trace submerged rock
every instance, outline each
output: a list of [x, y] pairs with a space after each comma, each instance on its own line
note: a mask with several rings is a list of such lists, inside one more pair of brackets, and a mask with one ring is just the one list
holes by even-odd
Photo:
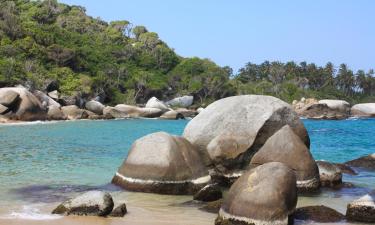
[[319, 189], [320, 185], [319, 178], [319, 171], [317, 165], [312, 156], [309, 150], [299, 137], [297, 136], [289, 125], [286, 125], [268, 139], [261, 149], [253, 156], [249, 167], [255, 167], [270, 162], [279, 162], [283, 163], [295, 171], [297, 180], [297, 186], [300, 191], [310, 191]]
[[361, 117], [375, 117], [375, 103], [361, 103], [363, 104], [358, 104], [354, 105], [351, 109], [351, 114], [352, 116]]
[[297, 191], [295, 174], [290, 168], [283, 164], [278, 162], [270, 162], [262, 165], [245, 173], [233, 184], [224, 200], [215, 223], [216, 225], [239, 224], [243, 225], [248, 224], [258, 225], [263, 224], [274, 224], [287, 225], [289, 216], [293, 213], [297, 202]]
[[196, 193], [195, 194], [193, 198], [195, 200], [202, 201], [206, 202], [215, 201], [222, 198], [222, 192], [220, 188], [217, 184], [208, 184]]
[[199, 149], [201, 157], [205, 159], [206, 164], [210, 164], [212, 160], [217, 167], [221, 169], [223, 173], [230, 173], [230, 171], [247, 167], [253, 154], [260, 149], [267, 139], [285, 125], [288, 124], [307, 146], [310, 144], [309, 137], [305, 128], [298, 116], [288, 104], [276, 98], [270, 96], [250, 95], [244, 95], [225, 98], [217, 101], [211, 104], [188, 123], [184, 131], [183, 136]]
[[342, 173], [339, 167], [332, 163], [324, 161], [317, 161], [317, 163], [319, 170], [320, 180], [323, 187], [333, 187], [341, 184], [342, 182]]
[[364, 169], [375, 170], [375, 153], [369, 155], [361, 157], [357, 159], [352, 160], [345, 163], [346, 164], [350, 166], [364, 168]]
[[308, 221], [320, 222], [321, 223], [338, 222], [343, 220], [346, 219], [344, 215], [331, 208], [324, 206], [325, 205], [322, 205], [318, 206], [309, 206], [305, 207], [297, 208], [293, 215], [294, 219]]
[[127, 208], [125, 203], [123, 203], [121, 204], [115, 208], [113, 210], [109, 215], [111, 217], [124, 217], [127, 212]]
[[132, 146], [127, 157], [113, 178], [111, 182], [131, 191], [149, 192], [165, 194], [193, 194], [204, 186], [210, 181], [210, 177], [206, 168], [195, 147], [182, 137], [172, 136], [164, 132], [158, 132], [143, 137], [135, 141]]
[[89, 216], [106, 216], [110, 214], [114, 206], [113, 200], [110, 194], [100, 191], [90, 191], [71, 199], [66, 201], [61, 204], [55, 208], [52, 212], [52, 214], [72, 215]]
[[365, 222], [370, 223], [375, 223], [375, 194], [371, 193], [373, 194], [368, 194], [348, 204], [346, 214], [347, 219], [351, 221]]

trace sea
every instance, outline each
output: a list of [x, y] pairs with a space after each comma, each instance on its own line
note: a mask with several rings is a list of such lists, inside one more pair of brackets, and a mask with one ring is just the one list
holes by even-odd
[[[50, 122], [32, 122], [0, 125], [0, 224], [76, 224], [83, 224], [80, 217], [73, 221], [54, 215], [50, 215], [51, 210], [64, 200], [89, 190], [102, 190], [110, 192], [114, 196], [115, 204], [126, 202], [128, 206], [129, 215], [119, 219], [95, 220], [83, 220], [88, 224], [147, 224], [213, 224], [216, 215], [199, 210], [195, 203], [191, 203], [192, 196], [173, 196], [127, 192], [109, 183], [126, 156], [132, 144], [136, 139], [154, 132], [163, 131], [180, 136], [189, 120], [124, 119], [120, 120], [103, 120], [93, 121], [89, 120]], [[364, 119], [353, 118], [345, 120], [302, 120], [308, 131], [311, 141], [311, 151], [314, 159], [341, 163], [370, 154], [375, 153], [375, 119]], [[344, 213], [349, 202], [375, 189], [375, 172], [367, 171], [359, 168], [355, 168], [359, 175], [344, 175], [343, 180], [354, 184], [356, 188], [344, 188], [339, 190], [325, 189], [318, 193], [300, 196], [298, 200], [298, 206], [315, 205], [325, 205]], [[343, 224], [350, 224], [344, 221]]]

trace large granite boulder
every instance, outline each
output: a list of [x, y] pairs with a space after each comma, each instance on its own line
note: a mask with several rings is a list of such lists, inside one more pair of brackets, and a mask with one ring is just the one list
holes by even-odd
[[105, 107], [103, 104], [97, 101], [93, 100], [86, 102], [85, 107], [88, 110], [95, 113], [95, 114], [102, 115], [103, 115], [103, 111]]
[[288, 124], [308, 147], [310, 143], [308, 134], [303, 124], [298, 116], [288, 104], [274, 97], [269, 96], [251, 95], [244, 95], [225, 98], [217, 101], [211, 104], [188, 123], [184, 131], [183, 136], [193, 144], [197, 146], [202, 158], [205, 159], [206, 164], [210, 164], [211, 159], [219, 169], [224, 173], [230, 173], [234, 170], [239, 169], [244, 169], [248, 166], [252, 156], [258, 151], [267, 140], [271, 136], [285, 125]]
[[320, 187], [318, 167], [309, 150], [299, 136], [297, 136], [289, 125], [285, 125], [267, 140], [260, 150], [253, 156], [250, 163], [250, 167], [255, 167], [270, 162], [281, 162], [288, 166], [295, 171], [297, 180], [297, 187], [302, 191], [316, 190]]
[[61, 204], [55, 208], [52, 212], [52, 214], [72, 215], [89, 216], [106, 216], [110, 214], [114, 206], [113, 200], [110, 194], [100, 191], [90, 191], [71, 199], [66, 201]]
[[84, 110], [77, 107], [79, 106], [73, 105], [68, 105], [70, 106], [65, 106], [61, 107], [61, 109], [63, 113], [66, 117], [67, 119], [72, 120], [83, 119], [87, 119], [89, 116], [86, 110]]
[[66, 120], [67, 118], [67, 116], [62, 112], [61, 108], [53, 105], [49, 107], [48, 110], [47, 116], [48, 120]]
[[36, 89], [33, 93], [39, 100], [42, 104], [43, 107], [48, 108], [51, 106], [60, 107], [61, 107], [61, 105], [49, 96], [42, 92], [37, 90]]
[[196, 149], [185, 138], [170, 135], [164, 132], [158, 132], [143, 137], [135, 141], [131, 148], [127, 157], [112, 180], [112, 183], [116, 184], [128, 190], [143, 192], [149, 192], [165, 194], [193, 194], [204, 186], [211, 180], [207, 170]]
[[366, 169], [371, 170], [375, 170], [375, 153], [369, 155], [361, 157], [357, 159], [352, 160], [345, 163], [346, 164], [350, 166], [363, 168]]
[[292, 169], [281, 163], [277, 162], [270, 162], [262, 165], [243, 174], [232, 186], [226, 196], [219, 212], [218, 217], [215, 222], [216, 225], [236, 224], [241, 225], [249, 224], [256, 225], [270, 224], [287, 225], [289, 216], [294, 212], [297, 201], [297, 191], [295, 174]]
[[361, 117], [375, 117], [375, 103], [361, 103], [363, 104], [358, 104], [354, 105], [351, 109], [351, 114], [352, 116]]
[[145, 108], [154, 108], [159, 109], [164, 112], [168, 111], [170, 110], [166, 104], [155, 97], [151, 97], [153, 98], [150, 98], [147, 102], [145, 106]]
[[347, 207], [346, 216], [349, 221], [354, 221], [370, 223], [375, 223], [375, 195], [373, 192], [372, 194], [368, 194], [354, 201], [347, 205]]
[[323, 187], [333, 187], [342, 184], [342, 173], [340, 168], [335, 164], [325, 161], [316, 161], [317, 164], [319, 169], [320, 180]]
[[[14, 92], [18, 94], [19, 97], [15, 97], [20, 99], [17, 100], [7, 101], [11, 105], [4, 104], [9, 108], [10, 112], [6, 115], [9, 119], [16, 120], [28, 121], [41, 120], [45, 120], [47, 115], [47, 111], [42, 105], [42, 103], [30, 92], [26, 88], [22, 87], [16, 87], [12, 88], [0, 88], [0, 99], [2, 98], [1, 96], [7, 96], [10, 92], [12, 96], [16, 96]], [[14, 97], [11, 98], [14, 99]]]
[[104, 108], [103, 113], [104, 116], [110, 116], [114, 118], [137, 118], [142, 117], [149, 118], [153, 118], [161, 116], [163, 113], [163, 111], [159, 109], [155, 108], [142, 108], [135, 106], [127, 105], [123, 104], [119, 104], [114, 107], [108, 107], [108, 106]]
[[347, 101], [341, 100], [324, 99], [319, 101], [319, 104], [326, 104], [330, 109], [335, 110], [339, 112], [340, 112], [345, 115], [349, 115], [350, 111], [350, 105]]
[[18, 92], [15, 91], [8, 88], [9, 89], [0, 89], [0, 104], [7, 107], [11, 107], [18, 102], [20, 96]]
[[326, 104], [321, 103], [317, 103], [317, 104], [308, 105], [299, 111], [296, 112], [302, 117], [310, 119], [317, 119], [319, 120], [324, 119], [333, 120], [344, 119], [348, 117], [348, 114], [335, 110], [331, 108]]
[[181, 96], [183, 97], [178, 97], [166, 102], [167, 105], [171, 107], [183, 107], [185, 108], [191, 106], [193, 104], [194, 98], [193, 96]]

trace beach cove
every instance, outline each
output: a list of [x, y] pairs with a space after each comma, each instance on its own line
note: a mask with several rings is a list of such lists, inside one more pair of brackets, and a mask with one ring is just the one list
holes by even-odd
[[[204, 224], [212, 224], [217, 214], [200, 211], [198, 206], [190, 203], [192, 196], [175, 196], [137, 193], [125, 191], [109, 183], [118, 167], [126, 156], [133, 141], [147, 134], [159, 131], [165, 131], [173, 134], [180, 135], [188, 121], [184, 120], [171, 121], [147, 119], [136, 120], [130, 119], [126, 120], [41, 122], [11, 124], [0, 126], [1, 146], [1, 174], [0, 195], [1, 199], [0, 224], [22, 224], [26, 221], [30, 224], [148, 224]], [[349, 120], [328, 121], [302, 120], [311, 138], [311, 152], [316, 160], [325, 160], [333, 162], [343, 162], [373, 153], [375, 148], [373, 141], [375, 134], [372, 128], [375, 124], [375, 119], [347, 119]], [[120, 219], [88, 217], [88, 218], [54, 216], [50, 214], [53, 208], [66, 199], [88, 190], [102, 190], [109, 191], [114, 197], [115, 201], [123, 201], [127, 203], [129, 214]], [[299, 197], [297, 206], [316, 205], [326, 205], [344, 214], [348, 203], [374, 189], [375, 185], [375, 173], [366, 171], [358, 171], [360, 175], [354, 176], [344, 174], [343, 181], [352, 183], [357, 187], [334, 190], [323, 188], [321, 192], [312, 196]]]

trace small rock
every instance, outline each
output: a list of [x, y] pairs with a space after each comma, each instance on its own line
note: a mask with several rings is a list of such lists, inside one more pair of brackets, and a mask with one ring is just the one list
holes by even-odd
[[175, 120], [180, 119], [184, 119], [184, 116], [180, 113], [176, 112], [178, 111], [170, 110], [172, 111], [168, 111], [161, 115], [160, 118], [164, 119]]
[[90, 191], [71, 199], [66, 201], [61, 204], [55, 208], [52, 212], [52, 214], [70, 215], [93, 216], [106, 216], [111, 213], [114, 205], [112, 197], [109, 193], [107, 193], [100, 191]]
[[92, 100], [87, 102], [86, 101], [85, 108], [88, 110], [94, 113], [99, 115], [103, 115], [103, 111], [105, 107], [103, 104], [97, 101]]
[[195, 200], [201, 201], [208, 202], [214, 201], [222, 198], [222, 192], [219, 186], [215, 184], [208, 184], [196, 193], [193, 198]]
[[151, 97], [153, 98], [150, 98], [146, 104], [145, 108], [154, 108], [162, 110], [164, 112], [169, 111], [169, 109], [167, 105], [166, 104], [155, 97]]
[[346, 174], [353, 175], [358, 175], [357, 172], [356, 172], [349, 166], [345, 164], [339, 163], [335, 163], [336, 166], [340, 168], [341, 172]]
[[297, 208], [294, 214], [294, 219], [301, 220], [319, 222], [323, 223], [332, 222], [337, 222], [341, 221], [345, 219], [345, 216], [335, 210], [330, 208], [323, 205], [319, 205], [321, 206], [309, 206], [305, 207]]
[[350, 166], [357, 167], [359, 167], [371, 170], [375, 170], [375, 153], [372, 154], [358, 158], [359, 159], [352, 160], [345, 163], [346, 164]]
[[127, 212], [127, 208], [125, 203], [123, 203], [121, 204], [115, 208], [113, 210], [109, 215], [111, 217], [123, 217]]
[[53, 90], [55, 91], [48, 92], [48, 96], [56, 100], [59, 99], [59, 94], [57, 90]]
[[375, 194], [368, 194], [354, 201], [347, 205], [347, 209], [346, 214], [347, 219], [351, 221], [365, 222], [370, 223], [375, 223], [375, 203], [374, 198], [375, 200]]
[[334, 164], [329, 162], [323, 161], [316, 161], [317, 165], [318, 165], [320, 178], [321, 184], [324, 187], [332, 187], [338, 185], [342, 183], [342, 174], [340, 168]]

